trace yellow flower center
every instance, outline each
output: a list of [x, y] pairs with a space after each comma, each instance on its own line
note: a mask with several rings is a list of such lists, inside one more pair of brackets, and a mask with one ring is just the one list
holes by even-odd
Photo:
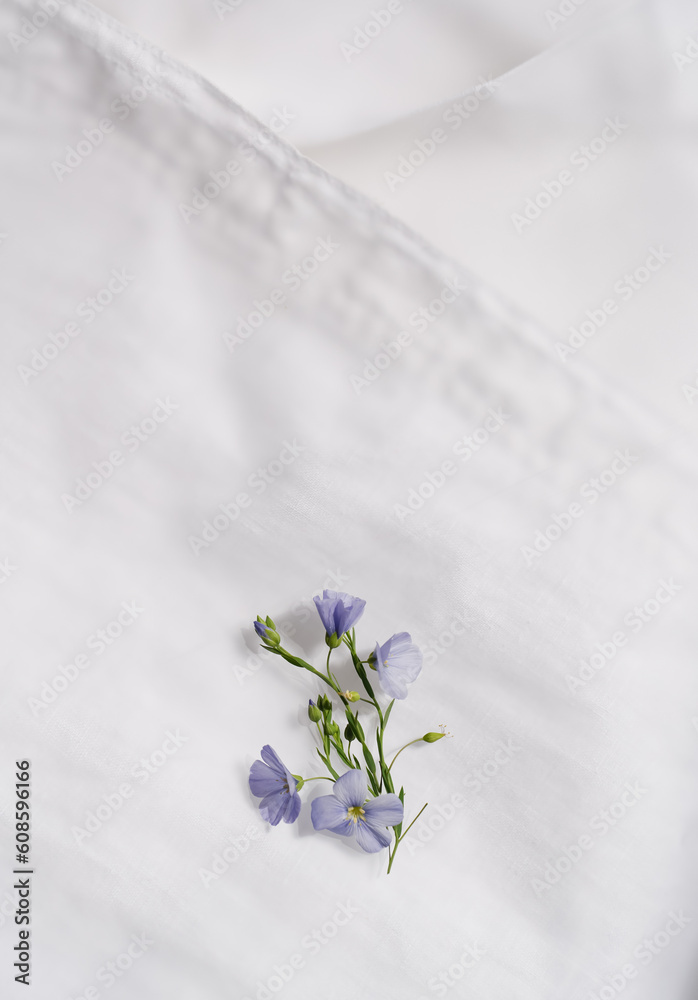
[[353, 807], [349, 807], [347, 811], [347, 818], [351, 820], [356, 823], [366, 814], [363, 808], [359, 806], [355, 806]]

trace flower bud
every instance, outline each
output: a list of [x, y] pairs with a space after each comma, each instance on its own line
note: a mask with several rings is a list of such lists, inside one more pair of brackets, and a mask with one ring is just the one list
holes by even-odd
[[319, 721], [322, 717], [322, 713], [315, 703], [309, 698], [308, 709], [308, 716], [311, 722], [315, 723]]
[[361, 695], [356, 691], [352, 691], [346, 690], [348, 691], [343, 692], [345, 698], [350, 702], [355, 702], [361, 699]]
[[278, 646], [280, 643], [280, 635], [275, 629], [274, 623], [268, 615], [266, 621], [257, 615], [257, 619], [253, 624], [256, 632], [260, 639], [271, 646]]
[[346, 716], [348, 724], [354, 734], [355, 738], [361, 741], [365, 740], [365, 735], [362, 727], [357, 715], [353, 714], [348, 706], [345, 709]]
[[334, 722], [326, 722], [325, 729], [328, 735], [336, 738], [339, 736], [340, 732], [339, 726]]
[[348, 743], [350, 743], [355, 739], [354, 734], [350, 726], [349, 727], [348, 723], [344, 730], [344, 736]]
[[443, 733], [429, 732], [422, 737], [422, 741], [429, 743], [433, 743], [442, 738], [447, 734]]

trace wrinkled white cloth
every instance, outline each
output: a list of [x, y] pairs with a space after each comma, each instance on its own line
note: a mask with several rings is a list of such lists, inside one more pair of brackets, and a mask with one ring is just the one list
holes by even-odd
[[[3, 200], [0, 273], [7, 328], [1, 400], [4, 414], [2, 595], [4, 617], [2, 942], [8, 980], [15, 937], [13, 761], [32, 760], [33, 982], [34, 997], [308, 998], [471, 996], [544, 1000], [626, 997], [690, 1000], [695, 994], [695, 853], [698, 684], [695, 674], [696, 459], [694, 426], [691, 267], [696, 206], [690, 62], [679, 68], [671, 47], [690, 51], [685, 5], [619, 4], [597, 22], [590, 2], [568, 19], [566, 41], [551, 43], [542, 3], [536, 31], [508, 22], [530, 60], [404, 186], [403, 223], [299, 153], [240, 106], [283, 118], [282, 78], [247, 52], [250, 100], [210, 72], [226, 95], [161, 50], [189, 57], [151, 22], [149, 45], [89, 4], [71, 0], [31, 34], [35, 7], [11, 0], [1, 5]], [[356, 633], [364, 651], [406, 629], [426, 653], [422, 674], [392, 714], [387, 751], [445, 723], [454, 738], [407, 749], [396, 766], [409, 820], [429, 801], [386, 878], [385, 860], [311, 828], [308, 800], [326, 790], [308, 784], [298, 824], [268, 829], [246, 784], [249, 766], [269, 742], [294, 774], [320, 774], [305, 706], [319, 691], [311, 676], [258, 651], [252, 619], [271, 613], [292, 648], [321, 665], [326, 651], [311, 596], [325, 586], [368, 601]], [[338, 174], [376, 173], [376, 184], [457, 98], [452, 65], [422, 91], [388, 93], [366, 112], [368, 89], [378, 87], [378, 38], [373, 66], [339, 113], [326, 112], [313, 63], [293, 78], [298, 105], [307, 100], [309, 126], [295, 137]], [[633, 104], [633, 123], [586, 173], [568, 158], [629, 106], [615, 100], [631, 78], [647, 83]], [[331, 141], [417, 110], [441, 102], [380, 152], [380, 132], [343, 150]], [[510, 217], [565, 168], [574, 180], [520, 235]], [[612, 297], [618, 309], [572, 356], [562, 358], [556, 344]], [[328, 30], [337, 44], [372, 15], [348, 6]], [[293, 21], [285, 57], [318, 47], [307, 21]], [[384, 40], [395, 63], [422, 21]], [[251, 4], [232, 11], [264, 46]], [[642, 265], [632, 296], [612, 288]], [[497, 70], [514, 69], [517, 46], [511, 42]], [[337, 674], [353, 686], [351, 666], [338, 654]], [[466, 164], [490, 186], [474, 186], [460, 170]], [[472, 60], [467, 87], [489, 70]], [[642, 77], [664, 51], [664, 72]], [[464, 22], [478, 9], [447, 5]], [[497, 187], [498, 168], [520, 187]]]

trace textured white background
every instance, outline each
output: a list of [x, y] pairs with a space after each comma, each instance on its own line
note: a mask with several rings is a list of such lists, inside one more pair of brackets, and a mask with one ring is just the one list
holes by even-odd
[[[0, 587], [3, 612], [1, 962], [8, 996], [27, 994], [12, 982], [12, 783], [15, 758], [33, 760], [34, 986], [39, 1000], [87, 997], [264, 999], [264, 985], [297, 953], [305, 961], [278, 993], [288, 1000], [448, 996], [525, 1000], [608, 998], [689, 1000], [696, 995], [696, 922], [662, 938], [672, 910], [695, 918], [696, 763], [698, 758], [695, 594], [697, 473], [694, 406], [683, 386], [695, 385], [698, 64], [674, 59], [698, 33], [698, 17], [688, 2], [584, 3], [554, 31], [544, 2], [411, 3], [361, 55], [348, 63], [339, 46], [372, 16], [370, 4], [247, 0], [220, 20], [211, 3], [101, 3], [128, 31], [84, 2], [72, 2], [16, 52], [7, 37], [36, 6], [2, 0], [2, 192], [0, 263], [4, 327], [1, 557], [14, 567]], [[321, 625], [307, 609], [313, 592], [334, 582], [369, 601], [358, 633], [366, 648], [404, 628], [432, 655], [391, 725], [389, 750], [445, 721], [455, 739], [407, 750], [396, 767], [407, 788], [407, 818], [428, 798], [431, 807], [386, 879], [384, 861], [311, 829], [307, 804], [296, 826], [265, 829], [245, 784], [250, 763], [269, 741], [296, 774], [315, 769], [304, 705], [318, 688], [281, 660], [255, 659], [254, 615], [271, 613], [306, 657], [324, 657]], [[496, 79], [495, 92], [413, 176], [391, 193], [384, 177], [482, 77]], [[629, 128], [520, 235], [511, 219], [605, 124], [618, 116]], [[247, 340], [230, 348], [230, 333], [321, 238], [339, 244], [332, 257]], [[295, 114], [281, 141], [266, 144], [219, 196], [186, 222], [180, 208], [255, 136], [277, 107]], [[154, 91], [61, 181], [53, 168], [145, 76]], [[554, 345], [611, 295], [620, 308], [577, 354], [562, 362]], [[116, 448], [125, 460], [87, 500], [69, 512], [62, 497]], [[189, 539], [243, 490], [253, 503], [196, 556]], [[455, 278], [468, 290], [422, 335], [408, 318]], [[612, 286], [662, 245], [672, 259], [625, 303]], [[458, 470], [419, 511], [401, 518], [395, 508], [448, 458]], [[522, 548], [575, 501], [584, 513], [540, 558], [526, 558]], [[359, 393], [351, 380], [405, 328], [414, 342]], [[502, 428], [464, 464], [453, 447], [482, 425], [491, 407], [509, 415]], [[96, 832], [77, 843], [74, 830], [126, 781], [134, 792]], [[574, 692], [568, 679], [619, 629], [629, 642]], [[114, 268], [135, 277], [91, 323], [77, 309], [106, 285]], [[173, 401], [172, 415], [132, 453], [120, 438], [152, 413], [160, 398]], [[662, 579], [675, 581], [678, 593], [636, 633], [624, 618], [656, 593]], [[583, 485], [611, 464], [617, 449], [638, 458], [594, 504]], [[110, 988], [100, 970], [143, 933], [153, 944]], [[303, 450], [282, 475], [257, 495], [249, 478], [278, 457], [287, 440]], [[25, 374], [35, 351], [73, 320], [82, 330], [36, 374]], [[103, 653], [89, 638], [117, 616], [123, 601], [143, 610]], [[555, 884], [539, 888], [546, 874], [585, 833], [593, 844]], [[158, 752], [172, 731], [186, 741], [145, 781], [134, 768]], [[597, 818], [637, 782], [640, 797], [607, 832]], [[306, 938], [349, 902], [353, 917], [318, 948]], [[451, 988], [437, 981], [470, 947], [485, 954]], [[200, 876], [236, 838], [241, 854], [207, 887]], [[68, 685], [54, 679], [81, 654], [90, 660]], [[647, 962], [642, 942], [659, 933], [657, 953]], [[189, 68], [136, 39], [133, 28]], [[298, 156], [286, 139], [329, 171]]]

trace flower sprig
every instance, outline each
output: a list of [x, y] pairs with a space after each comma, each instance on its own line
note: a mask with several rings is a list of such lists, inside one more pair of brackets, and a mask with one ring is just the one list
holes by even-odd
[[[320, 796], [311, 801], [311, 819], [315, 830], [328, 830], [345, 837], [355, 836], [360, 848], [371, 854], [388, 848], [388, 874], [391, 870], [399, 844], [428, 805], [424, 805], [403, 832], [405, 792], [402, 786], [396, 794], [392, 769], [401, 751], [418, 742], [433, 743], [445, 737], [445, 732], [429, 732], [400, 747], [388, 765], [385, 754], [385, 733], [396, 700], [403, 700], [422, 669], [422, 654], [407, 632], [397, 633], [382, 644], [377, 643], [366, 659], [358, 654], [354, 627], [363, 614], [366, 602], [348, 594], [327, 590], [313, 599], [324, 628], [328, 651], [324, 672], [284, 648], [273, 619], [257, 617], [254, 627], [264, 648], [295, 666], [311, 672], [338, 697], [343, 715], [341, 724], [334, 718], [335, 704], [324, 691], [308, 704], [308, 717], [317, 730], [318, 744], [316, 752], [329, 774], [304, 778], [289, 771], [271, 746], [265, 745], [250, 771], [249, 784], [252, 793], [260, 799], [260, 813], [273, 827], [280, 822], [294, 823], [301, 810], [300, 790], [308, 781], [329, 780], [333, 785], [331, 794]], [[331, 654], [343, 644], [348, 650], [363, 693], [341, 687], [331, 667]], [[376, 713], [370, 720], [371, 738], [367, 737], [359, 712], [359, 702], [369, 705]], [[392, 698], [386, 708], [382, 708], [375, 688]]]

